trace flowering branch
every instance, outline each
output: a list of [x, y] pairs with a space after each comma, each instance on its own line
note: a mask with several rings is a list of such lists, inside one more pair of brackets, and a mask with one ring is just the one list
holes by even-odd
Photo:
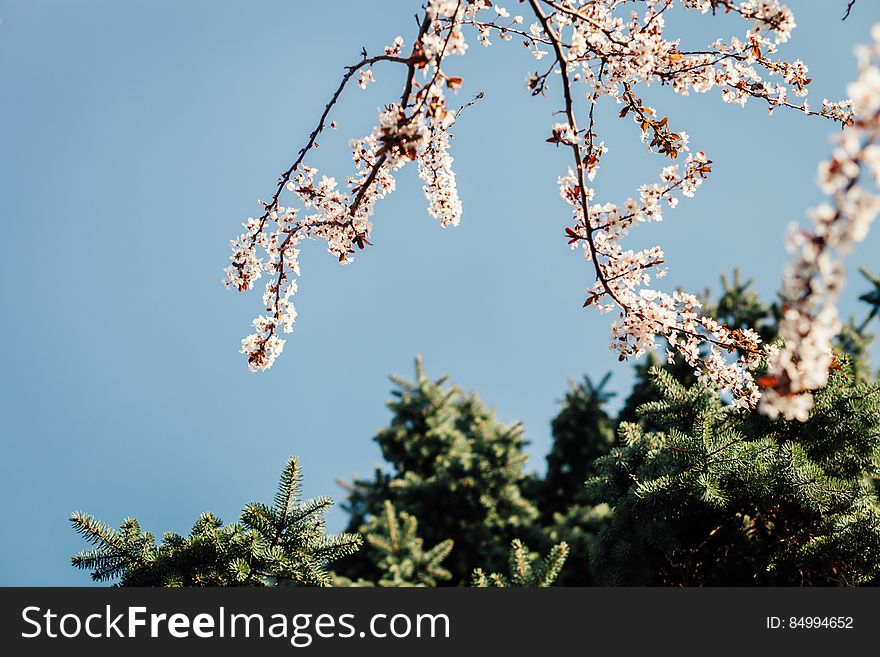
[[780, 324], [780, 336], [785, 343], [771, 358], [768, 375], [758, 381], [766, 387], [761, 402], [761, 410], [773, 417], [781, 415], [789, 419], [806, 420], [813, 405], [812, 391], [827, 384], [829, 369], [839, 367], [831, 349], [832, 340], [842, 328], [835, 305], [843, 285], [844, 272], [841, 261], [834, 259], [835, 254], [844, 254], [865, 237], [880, 208], [880, 200], [876, 188], [880, 179], [880, 25], [873, 29], [874, 44], [858, 49], [859, 77], [847, 90], [860, 109], [860, 115], [835, 139], [837, 145], [830, 159], [819, 165], [819, 184], [823, 192], [832, 198], [833, 204], [822, 204], [811, 212], [815, 225], [814, 230], [799, 230], [795, 227], [789, 232], [788, 247], [795, 257], [785, 273], [783, 318]]
[[[400, 37], [380, 55], [368, 57], [364, 51], [361, 61], [349, 67], [324, 110], [315, 129], [291, 166], [280, 176], [276, 191], [269, 202], [261, 202], [264, 208], [262, 216], [244, 223], [245, 233], [232, 242], [231, 264], [225, 270], [227, 287], [243, 291], [250, 289], [263, 273], [273, 274], [262, 295], [267, 314], [258, 316], [253, 323], [256, 331], [242, 341], [242, 352], [247, 355], [250, 369], [254, 371], [268, 369], [283, 349], [284, 341], [277, 333], [292, 331], [297, 312], [290, 300], [298, 288], [291, 276], [300, 274], [297, 245], [304, 239], [326, 239], [329, 251], [343, 263], [351, 262], [355, 246], [362, 249], [369, 245], [370, 223], [367, 219], [376, 200], [394, 189], [392, 172], [407, 160], [417, 159], [420, 147], [426, 138], [426, 126], [447, 126], [453, 117], [445, 110], [442, 91], [438, 91], [440, 64], [450, 45], [455, 30], [449, 31], [437, 52], [426, 49], [427, 37], [438, 34], [436, 29], [438, 14], [429, 7], [421, 22], [413, 50], [409, 57], [400, 56], [403, 41]], [[358, 174], [348, 179], [349, 194], [337, 191], [335, 179], [324, 176], [316, 181], [317, 170], [302, 164], [325, 126], [330, 113], [351, 79], [359, 72], [359, 86], [365, 88], [373, 79], [372, 66], [385, 61], [406, 65], [407, 73], [399, 103], [387, 107], [380, 115], [381, 124], [369, 137], [351, 142]], [[431, 158], [431, 185], [438, 190], [432, 206], [435, 215], [440, 212], [434, 205], [445, 202], [454, 211], [454, 185], [450, 188], [448, 179], [452, 174], [441, 154], [448, 145], [442, 135], [430, 140], [423, 152]], [[281, 206], [280, 199], [285, 190], [293, 192], [312, 214], [300, 219], [300, 209]], [[416, 90], [415, 73], [433, 65], [434, 74], [430, 82]], [[273, 223], [276, 230], [270, 234], [268, 229]], [[260, 258], [259, 248], [266, 254]]]
[[[409, 57], [402, 56], [403, 39], [399, 36], [380, 56], [368, 57], [348, 68], [317, 126], [260, 216], [245, 223], [245, 233], [233, 242], [232, 264], [226, 269], [228, 287], [247, 291], [263, 273], [271, 274], [263, 297], [267, 313], [254, 320], [255, 332], [241, 343], [252, 371], [270, 368], [284, 344], [277, 332], [290, 332], [296, 312], [290, 302], [299, 272], [297, 246], [304, 240], [321, 239], [342, 264], [350, 263], [355, 250], [368, 247], [374, 203], [395, 189], [394, 171], [415, 160], [431, 216], [447, 227], [459, 224], [461, 211], [449, 149], [456, 113], [446, 107], [445, 91], [458, 91], [463, 79], [443, 72], [447, 57], [466, 53], [465, 28], [475, 30], [478, 42], [487, 47], [493, 34], [507, 42], [519, 37], [537, 61], [550, 54], [551, 66], [527, 76], [526, 89], [533, 95], [544, 95], [553, 80], [560, 80], [563, 122], [553, 125], [547, 141], [570, 152], [573, 168], [558, 179], [561, 198], [571, 207], [572, 223], [564, 229], [570, 247], [581, 250], [596, 278], [583, 305], [619, 313], [611, 325], [611, 347], [622, 360], [640, 356], [666, 342], [670, 359], [680, 354], [706, 384], [732, 396], [734, 405], [753, 409], [762, 395], [752, 372], [778, 354], [749, 329], [731, 329], [702, 314], [696, 296], [680, 291], [668, 293], [648, 287], [652, 279], [664, 276], [666, 259], [660, 246], [638, 251], [623, 248], [623, 240], [635, 225], [662, 220], [664, 203], [674, 208], [682, 197], [691, 197], [713, 169], [703, 151], [691, 152], [687, 135], [643, 100], [641, 89], [655, 81], [684, 96], [719, 89], [723, 102], [744, 105], [752, 98], [766, 104], [770, 112], [786, 107], [856, 128], [852, 101], [827, 102], [814, 111], [805, 100], [811, 80], [804, 62], [776, 59], [778, 45], [788, 40], [795, 25], [791, 11], [777, 0], [638, 0], [641, 14], [623, 0], [528, 0], [525, 4], [535, 19], [531, 24], [487, 0], [428, 0]], [[351, 141], [355, 171], [344, 188], [303, 163], [347, 83], [357, 74], [361, 88], [373, 81], [373, 65], [386, 61], [406, 65], [407, 72], [400, 100], [379, 111], [379, 126], [364, 138]], [[648, 150], [672, 161], [661, 169], [659, 182], [647, 183], [621, 205], [595, 202], [592, 185], [608, 147], [598, 136], [594, 109], [605, 99], [620, 106], [620, 119], [633, 119]], [[743, 38], [718, 39], [707, 47], [689, 50], [663, 35], [670, 9], [677, 3], [686, 11], [733, 13], [751, 24]], [[300, 201], [300, 208], [282, 206], [281, 197], [286, 189]], [[773, 394], [784, 394], [788, 384], [781, 376]], [[856, 185], [840, 190], [846, 204]], [[866, 153], [850, 153], [862, 162]], [[814, 303], [808, 295], [797, 303]], [[586, 97], [586, 110], [578, 105]]]

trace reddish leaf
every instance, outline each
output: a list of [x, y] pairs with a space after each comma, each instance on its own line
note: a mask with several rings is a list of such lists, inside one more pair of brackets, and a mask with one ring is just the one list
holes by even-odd
[[756, 381], [758, 385], [764, 388], [772, 388], [776, 386], [780, 383], [780, 378], [775, 375], [769, 375], [771, 376], [758, 377]]
[[445, 81], [448, 88], [455, 90], [459, 88], [462, 84], [462, 77], [447, 77]]

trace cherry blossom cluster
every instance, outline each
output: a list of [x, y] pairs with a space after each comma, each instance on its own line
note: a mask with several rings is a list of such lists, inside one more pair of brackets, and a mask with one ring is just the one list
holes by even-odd
[[[601, 313], [621, 309], [618, 319], [612, 322], [610, 348], [618, 353], [621, 360], [642, 355], [658, 348], [661, 336], [670, 345], [666, 352], [670, 361], [679, 353], [701, 378], [713, 388], [733, 393], [734, 406], [753, 407], [761, 394], [751, 373], [761, 362], [760, 337], [751, 330], [729, 330], [711, 318], [699, 313], [701, 304], [694, 295], [676, 291], [671, 294], [650, 288], [651, 279], [665, 276], [665, 255], [659, 246], [637, 251], [623, 249], [621, 241], [634, 225], [662, 221], [664, 206], [676, 207], [680, 196], [692, 197], [711, 169], [711, 163], [702, 152], [689, 153], [682, 172], [677, 164], [663, 167], [659, 183], [641, 185], [638, 198], [629, 198], [621, 205], [611, 203], [593, 204], [594, 190], [586, 189], [589, 212], [587, 222], [580, 201], [580, 183], [572, 170], [559, 179], [560, 195], [573, 209], [572, 225], [565, 229], [571, 248], [580, 248], [585, 258], [594, 264], [599, 274], [594, 285], [587, 289], [587, 305], [596, 307]], [[728, 362], [721, 354], [736, 350], [740, 355], [736, 362]]]
[[841, 327], [835, 304], [844, 282], [844, 268], [838, 255], [844, 255], [857, 243], [864, 239], [880, 208], [880, 197], [877, 192], [880, 181], [880, 25], [872, 30], [873, 45], [858, 48], [859, 76], [847, 89], [859, 111], [858, 117], [835, 138], [836, 146], [830, 159], [819, 165], [819, 186], [832, 202], [821, 204], [810, 213], [815, 225], [810, 229], [791, 228], [787, 246], [794, 255], [784, 277], [784, 312], [779, 331], [784, 344], [770, 360], [767, 376], [761, 380], [765, 387], [760, 407], [762, 411], [772, 417], [806, 420], [813, 405], [812, 391], [826, 385], [829, 370], [838, 366], [832, 351], [832, 341]]
[[[231, 242], [230, 264], [225, 268], [225, 286], [242, 292], [251, 289], [264, 274], [268, 279], [263, 290], [264, 311], [253, 320], [254, 331], [242, 340], [241, 349], [252, 372], [270, 368], [282, 351], [285, 341], [279, 334], [292, 332], [297, 312], [292, 300], [300, 273], [299, 248], [304, 240], [324, 241], [327, 249], [343, 265], [353, 261], [356, 250], [370, 246], [371, 220], [377, 202], [395, 189], [394, 172], [410, 161], [416, 161], [431, 215], [444, 226], [459, 224], [461, 211], [449, 149], [449, 130], [455, 119], [455, 112], [447, 108], [444, 89], [458, 89], [462, 79], [444, 75], [439, 66], [445, 56], [464, 53], [467, 47], [455, 17], [465, 13], [464, 3], [435, 0], [429, 4], [410, 56], [402, 56], [404, 41], [401, 36], [385, 47], [383, 56], [367, 57], [349, 68], [323, 113], [318, 126], [292, 166], [279, 179], [277, 190], [269, 202], [261, 201], [263, 214], [244, 223], [244, 232]], [[378, 124], [369, 135], [351, 141], [354, 170], [343, 185], [303, 162], [306, 155], [315, 147], [330, 113], [348, 82], [355, 77], [361, 89], [374, 82], [373, 66], [381, 62], [401, 64], [407, 71], [404, 91], [399, 102], [389, 104], [379, 111]], [[289, 194], [297, 202], [292, 206], [282, 205], [282, 194]], [[441, 20], [451, 21], [451, 26], [443, 27]]]
[[[518, 40], [541, 65], [526, 77], [526, 89], [535, 96], [558, 92], [562, 104], [546, 141], [571, 154], [570, 171], [558, 179], [561, 197], [571, 208], [571, 222], [564, 231], [571, 248], [580, 249], [595, 275], [583, 305], [618, 314], [611, 324], [611, 346], [622, 360], [640, 356], [666, 342], [670, 359], [680, 355], [706, 384], [729, 395], [737, 407], [754, 408], [762, 393], [753, 373], [769, 359], [780, 364], [784, 353], [762, 343], [754, 331], [729, 328], [702, 314], [697, 298], [683, 291], [667, 292], [653, 288], [651, 283], [665, 274], [665, 255], [659, 246], [638, 250], [627, 249], [624, 242], [633, 226], [662, 220], [665, 207], [674, 208], [681, 198], [692, 196], [711, 171], [711, 162], [703, 152], [691, 150], [689, 136], [643, 98], [651, 85], [666, 85], [682, 96], [716, 90], [724, 102], [741, 105], [758, 100], [771, 112], [786, 107], [848, 125], [848, 132], [865, 129], [854, 120], [855, 106], [852, 101], [828, 102], [813, 110], [806, 100], [811, 79], [805, 62], [778, 59], [778, 45], [789, 40], [796, 23], [791, 10], [775, 0], [520, 0], [532, 17], [526, 18], [488, 0], [429, 0], [408, 56], [400, 36], [382, 53], [349, 67], [310, 138], [291, 168], [281, 176], [275, 196], [263, 205], [263, 215], [244, 224], [245, 232], [234, 241], [225, 283], [233, 289], [248, 290], [264, 273], [269, 277], [264, 294], [265, 312], [254, 321], [255, 332], [241, 343], [252, 371], [269, 368], [285, 344], [278, 334], [291, 330], [296, 312], [290, 300], [296, 289], [298, 247], [304, 240], [321, 240], [342, 264], [351, 262], [356, 249], [369, 247], [375, 203], [395, 189], [394, 171], [415, 161], [431, 215], [443, 226], [458, 226], [462, 212], [449, 148], [456, 112], [448, 108], [446, 94], [460, 89], [463, 80], [444, 71], [446, 57], [467, 53], [466, 29], [473, 30], [480, 45]], [[355, 171], [342, 186], [303, 163], [349, 79], [366, 89], [374, 79], [374, 66], [386, 62], [402, 65], [407, 70], [401, 98], [380, 110], [377, 127], [368, 136], [351, 142]], [[620, 119], [632, 121], [647, 150], [667, 160], [657, 181], [640, 185], [637, 194], [620, 204], [597, 201], [592, 187], [609, 146], [600, 138], [594, 115], [600, 101], [618, 106]], [[731, 14], [746, 22], [742, 35], [691, 48], [666, 35], [666, 23], [676, 11]], [[282, 192], [296, 197], [296, 207], [282, 207]], [[786, 283], [793, 289], [806, 272]], [[870, 155], [853, 151], [862, 163]], [[783, 387], [771, 387], [771, 394], [781, 394]]]
[[[706, 13], [720, 9], [739, 15], [751, 24], [742, 39], [719, 40], [700, 50], [686, 50], [679, 41], [665, 38], [666, 15], [674, 3], [670, 0], [638, 3], [642, 11], [631, 11], [631, 3], [609, 1], [573, 2], [529, 0], [536, 19], [523, 42], [539, 60], [550, 53], [554, 63], [545, 73], [535, 72], [525, 82], [532, 94], [545, 94], [551, 79], [560, 80], [566, 121], [554, 123], [547, 141], [571, 150], [575, 167], [559, 180], [561, 197], [573, 207], [572, 224], [565, 230], [570, 245], [580, 247], [595, 272], [596, 282], [586, 290], [586, 304], [604, 312], [619, 311], [611, 326], [611, 346], [622, 360], [640, 356], [666, 342], [669, 359], [680, 355], [706, 384], [730, 395], [736, 407], [754, 408], [762, 394], [753, 374], [772, 352], [754, 331], [728, 328], [701, 313], [698, 299], [684, 292], [668, 293], [651, 287], [651, 281], [665, 274], [665, 257], [660, 246], [634, 251], [622, 244], [632, 226], [662, 220], [664, 204], [674, 208], [681, 196], [691, 196], [711, 171], [711, 163], [702, 152], [691, 153], [688, 134], [671, 126], [669, 117], [660, 117], [656, 109], [645, 102], [639, 89], [655, 83], [668, 85], [681, 96], [719, 89], [723, 101], [742, 105], [752, 98], [764, 102], [771, 112], [783, 106], [848, 124], [854, 119], [851, 102], [825, 102], [814, 112], [804, 100], [811, 82], [806, 65], [800, 61], [788, 62], [774, 58], [779, 43], [788, 40], [795, 25], [792, 12], [775, 0], [736, 3], [714, 0], [681, 2], [682, 8]], [[630, 117], [651, 152], [684, 163], [663, 167], [659, 182], [641, 185], [637, 198], [630, 198], [621, 205], [595, 202], [591, 184], [608, 146], [597, 137], [593, 109], [603, 98], [620, 105], [620, 118]]]
[[455, 173], [452, 168], [454, 158], [449, 154], [450, 136], [448, 129], [439, 127], [431, 136], [418, 162], [419, 177], [424, 182], [423, 191], [429, 202], [428, 212], [433, 219], [438, 219], [443, 227], [459, 226], [462, 208], [456, 185]]

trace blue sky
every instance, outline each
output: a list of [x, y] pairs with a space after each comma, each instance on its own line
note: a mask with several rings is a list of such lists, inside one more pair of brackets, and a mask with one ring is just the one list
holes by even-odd
[[[545, 143], [558, 98], [533, 99], [523, 89], [534, 60], [515, 42], [484, 49], [472, 41], [470, 54], [448, 65], [465, 79], [460, 102], [483, 90], [487, 96], [460, 119], [453, 148], [464, 212], [461, 228], [444, 230], [429, 218], [414, 169], [401, 172], [397, 192], [378, 206], [372, 247], [343, 269], [315, 243], [304, 248], [297, 329], [273, 371], [251, 376], [237, 349], [259, 307], [258, 295], [234, 295], [219, 284], [229, 241], [296, 155], [346, 64], [355, 61], [362, 46], [375, 53], [398, 34], [412, 35], [418, 2], [290, 2], [0, 0], [0, 210], [7, 248], [0, 262], [3, 313], [2, 444], [0, 487], [7, 509], [0, 551], [0, 585], [87, 585], [88, 576], [69, 567], [69, 555], [82, 546], [66, 523], [70, 510], [87, 510], [114, 525], [134, 514], [147, 529], [186, 531], [198, 513], [209, 509], [232, 521], [245, 501], [269, 498], [285, 456], [296, 453], [304, 462], [307, 494], [341, 495], [335, 478], [369, 473], [380, 459], [371, 437], [388, 419], [389, 373], [411, 374], [414, 355], [423, 353], [429, 375], [448, 373], [465, 388], [478, 390], [504, 420], [524, 420], [534, 468], [542, 468], [552, 418], [569, 377], [613, 375], [611, 388], [625, 393], [632, 375], [607, 349], [607, 317], [580, 308], [591, 272], [561, 236], [568, 214], [554, 183], [569, 165], [565, 152]], [[670, 264], [666, 285], [701, 289], [738, 264], [768, 297], [777, 289], [787, 257], [783, 243], [786, 226], [821, 198], [813, 185], [817, 163], [828, 151], [829, 122], [789, 113], [723, 105], [717, 94], [681, 99], [654, 87], [645, 95], [717, 163], [709, 181], [657, 226], [645, 226], [633, 234], [633, 245], [662, 244]], [[845, 1], [790, 1], [800, 26], [782, 52], [811, 65], [813, 103], [842, 96], [855, 68], [851, 50], [880, 18], [880, 4], [863, 0], [846, 23], [839, 21]], [[368, 92], [352, 87], [334, 116], [340, 129], [322, 141], [313, 164], [342, 180], [351, 168], [346, 140], [372, 128], [376, 107], [399, 93], [399, 71], [379, 68]], [[598, 125], [610, 149], [597, 182], [599, 197], [620, 202], [642, 182], [655, 179], [663, 162], [645, 153], [633, 126], [609, 108]], [[731, 17], [687, 16], [677, 31], [695, 47], [741, 30]], [[876, 230], [849, 261], [877, 268], [880, 236]], [[852, 276], [842, 308], [850, 313], [864, 287]], [[330, 524], [339, 529], [343, 514], [334, 511]]]

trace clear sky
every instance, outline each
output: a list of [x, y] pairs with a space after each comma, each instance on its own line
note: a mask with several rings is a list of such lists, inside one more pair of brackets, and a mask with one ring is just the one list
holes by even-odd
[[[516, 41], [484, 49], [472, 41], [469, 56], [450, 60], [447, 69], [464, 77], [461, 103], [481, 89], [487, 97], [462, 116], [453, 149], [464, 210], [461, 228], [444, 230], [429, 218], [414, 169], [403, 170], [396, 193], [378, 206], [372, 247], [343, 269], [315, 243], [304, 247], [298, 325], [273, 371], [251, 376], [237, 348], [260, 304], [258, 294], [234, 295], [219, 284], [229, 241], [300, 149], [346, 64], [355, 61], [362, 45], [374, 53], [400, 33], [410, 42], [418, 3], [173, 0], [0, 0], [0, 213], [6, 246], [0, 265], [3, 353], [0, 489], [6, 510], [0, 547], [0, 585], [87, 585], [88, 576], [69, 567], [69, 556], [83, 546], [66, 522], [71, 510], [86, 510], [114, 525], [133, 514], [151, 531], [187, 531], [197, 514], [209, 509], [232, 521], [245, 502], [270, 497], [285, 456], [296, 453], [304, 462], [307, 494], [341, 496], [335, 479], [368, 474], [380, 459], [371, 437], [388, 420], [389, 373], [411, 374], [414, 355], [423, 353], [430, 376], [448, 372], [462, 387], [478, 390], [504, 420], [524, 420], [533, 468], [542, 469], [553, 414], [570, 377], [612, 375], [612, 389], [626, 392], [632, 375], [607, 349], [607, 317], [581, 307], [591, 271], [562, 238], [569, 212], [557, 195], [556, 178], [569, 166], [567, 154], [545, 142], [558, 102], [556, 85], [545, 100], [528, 96], [523, 81], [536, 63]], [[739, 264], [768, 298], [779, 287], [785, 255], [785, 227], [821, 198], [813, 185], [817, 163], [828, 151], [829, 122], [795, 113], [723, 105], [718, 94], [682, 99], [653, 87], [646, 96], [716, 162], [713, 174], [694, 199], [686, 199], [659, 225], [638, 228], [631, 244], [662, 244], [670, 262], [666, 285], [702, 289]], [[843, 0], [790, 0], [800, 26], [782, 52], [811, 66], [813, 103], [842, 97], [855, 68], [851, 50], [880, 18], [880, 2], [862, 0], [843, 24]], [[323, 140], [313, 163], [342, 181], [351, 169], [346, 140], [370, 130], [377, 106], [399, 94], [400, 71], [379, 68], [368, 92], [353, 87], [334, 115], [340, 130]], [[632, 122], [618, 120], [612, 107], [600, 117], [600, 131], [610, 148], [597, 182], [599, 198], [622, 202], [642, 181], [655, 180], [663, 161], [645, 153]], [[732, 17], [689, 16], [678, 25], [686, 44], [700, 46], [743, 29]], [[849, 262], [880, 269], [880, 230], [875, 230]], [[864, 286], [853, 276], [842, 308], [851, 313]], [[330, 524], [340, 529], [343, 514], [333, 512]]]

